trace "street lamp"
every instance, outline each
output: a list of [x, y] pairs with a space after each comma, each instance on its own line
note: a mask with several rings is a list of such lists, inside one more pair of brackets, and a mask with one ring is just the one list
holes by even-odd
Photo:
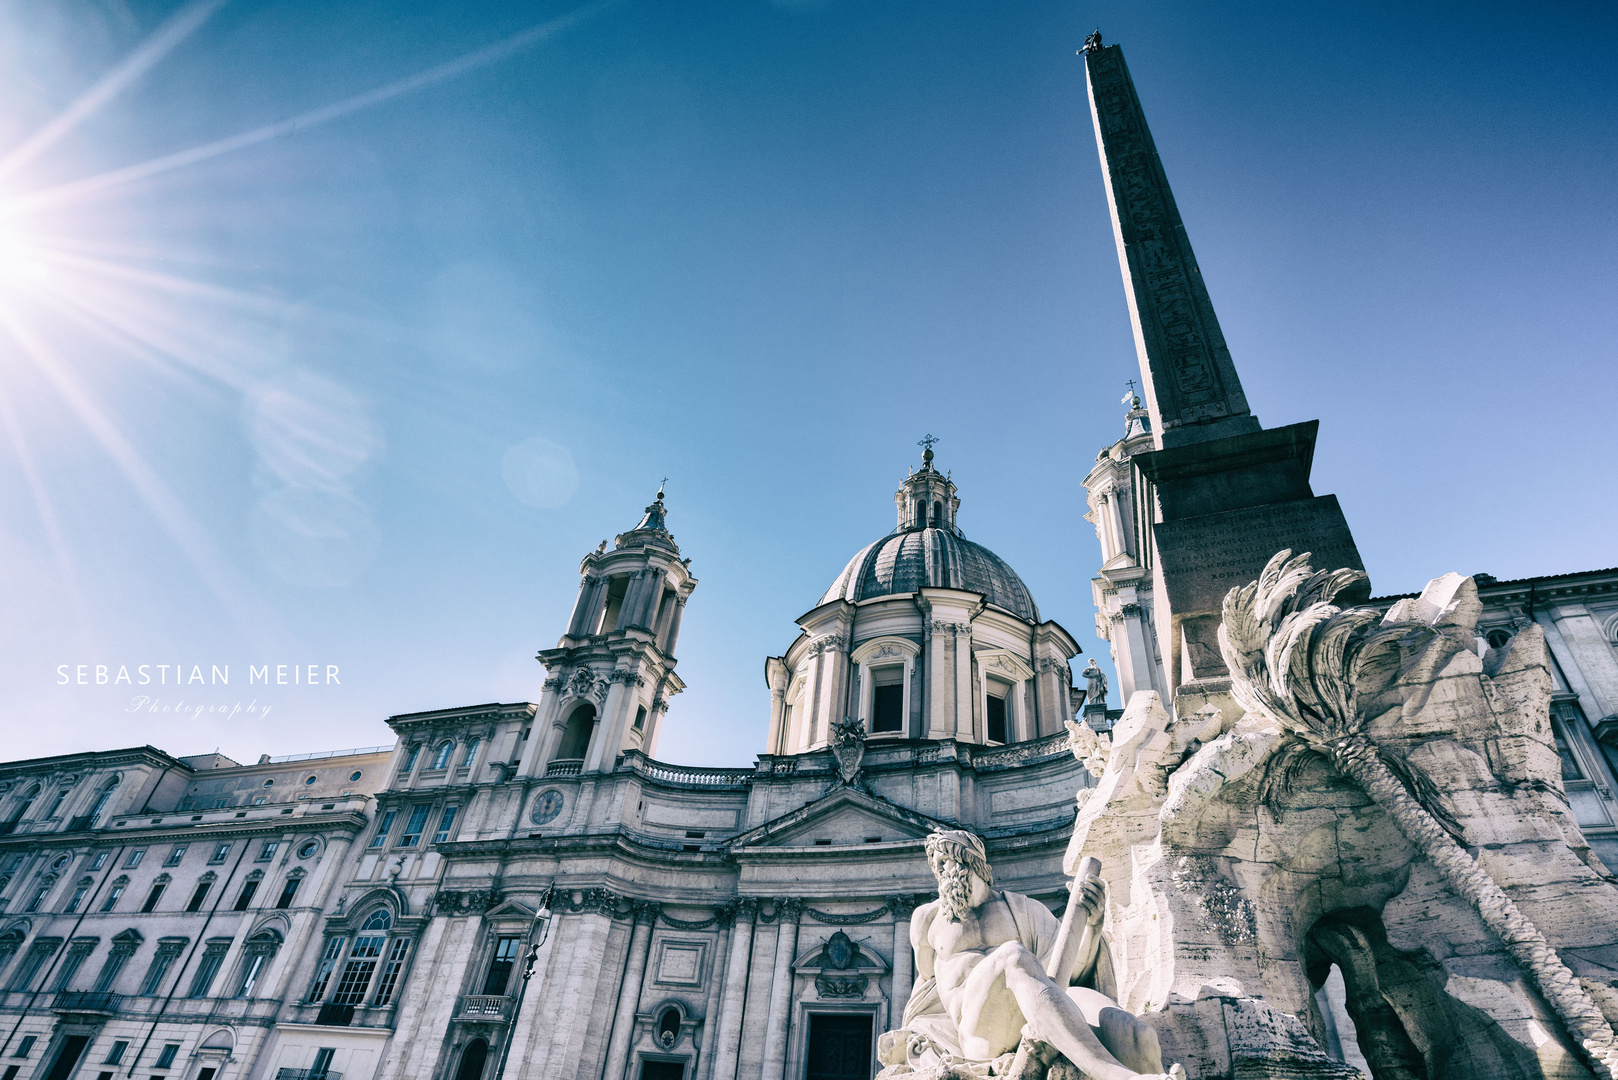
[[551, 889], [547, 891], [530, 925], [524, 946], [525, 956], [518, 992], [511, 1014], [507, 1035], [502, 1045], [498, 1065], [492, 1080], [502, 1080], [517, 1022], [529, 982], [533, 974], [539, 950], [546, 940], [553, 915], [551, 911]]

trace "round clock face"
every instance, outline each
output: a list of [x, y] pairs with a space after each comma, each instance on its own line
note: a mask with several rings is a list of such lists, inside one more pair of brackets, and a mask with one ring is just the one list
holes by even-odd
[[531, 819], [534, 824], [546, 824], [557, 818], [563, 808], [564, 798], [560, 792], [555, 790], [548, 790], [541, 795], [534, 805], [531, 814]]

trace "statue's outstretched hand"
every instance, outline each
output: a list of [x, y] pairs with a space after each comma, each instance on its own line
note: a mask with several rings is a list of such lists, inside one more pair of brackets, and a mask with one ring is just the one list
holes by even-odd
[[1078, 878], [1074, 883], [1072, 900], [1080, 904], [1084, 909], [1086, 925], [1093, 927], [1099, 925], [1104, 918], [1106, 889], [1104, 881], [1098, 877]]

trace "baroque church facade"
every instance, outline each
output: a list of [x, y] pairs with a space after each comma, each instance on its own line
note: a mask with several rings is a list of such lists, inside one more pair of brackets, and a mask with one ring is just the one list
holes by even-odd
[[[636, 525], [582, 559], [579, 594], [555, 647], [538, 653], [545, 675], [537, 702], [484, 704], [390, 717], [387, 746], [238, 763], [216, 754], [180, 758], [147, 746], [0, 764], [0, 1080], [347, 1080], [557, 1078], [572, 1080], [867, 1080], [877, 1071], [877, 1035], [898, 1026], [913, 984], [910, 914], [936, 891], [922, 842], [936, 827], [966, 828], [985, 839], [998, 884], [1062, 909], [1076, 794], [1094, 783], [1074, 747], [1116, 721], [1099, 674], [1074, 687], [1075, 642], [1006, 563], [960, 530], [961, 494], [929, 450], [896, 490], [894, 529], [854, 555], [765, 668], [771, 707], [752, 768], [689, 768], [657, 760], [658, 735], [681, 683], [676, 662], [680, 626], [698, 583], [671, 532], [662, 491]], [[1262, 429], [1248, 410], [1120, 54], [1095, 40], [1086, 56], [1091, 102], [1145, 387], [1083, 481], [1101, 552], [1093, 587], [1099, 633], [1110, 644], [1123, 703], [1148, 690], [1179, 717], [1228, 699], [1230, 682], [1215, 647], [1218, 598], [1283, 546], [1316, 551], [1332, 566], [1360, 566], [1342, 510], [1307, 484], [1315, 425]], [[1479, 578], [1478, 655], [1503, 648], [1526, 626], [1543, 628], [1553, 661], [1552, 719], [1566, 800], [1593, 869], [1618, 864], [1618, 570], [1521, 581]], [[1343, 1009], [1324, 986], [1309, 1020], [1320, 1034]], [[1263, 509], [1249, 534], [1234, 534], [1225, 515]]]

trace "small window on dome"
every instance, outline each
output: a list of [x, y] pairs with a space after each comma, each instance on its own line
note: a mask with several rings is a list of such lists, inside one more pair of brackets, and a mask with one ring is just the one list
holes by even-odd
[[934, 501], [932, 505], [932, 525], [936, 528], [943, 528], [943, 518], [942, 503], [939, 501]]
[[986, 699], [985, 732], [987, 742], [1008, 743], [1008, 696], [1011, 688], [991, 679]]
[[872, 673], [873, 691], [871, 729], [873, 733], [894, 733], [903, 731], [903, 666], [891, 666], [874, 669]]

